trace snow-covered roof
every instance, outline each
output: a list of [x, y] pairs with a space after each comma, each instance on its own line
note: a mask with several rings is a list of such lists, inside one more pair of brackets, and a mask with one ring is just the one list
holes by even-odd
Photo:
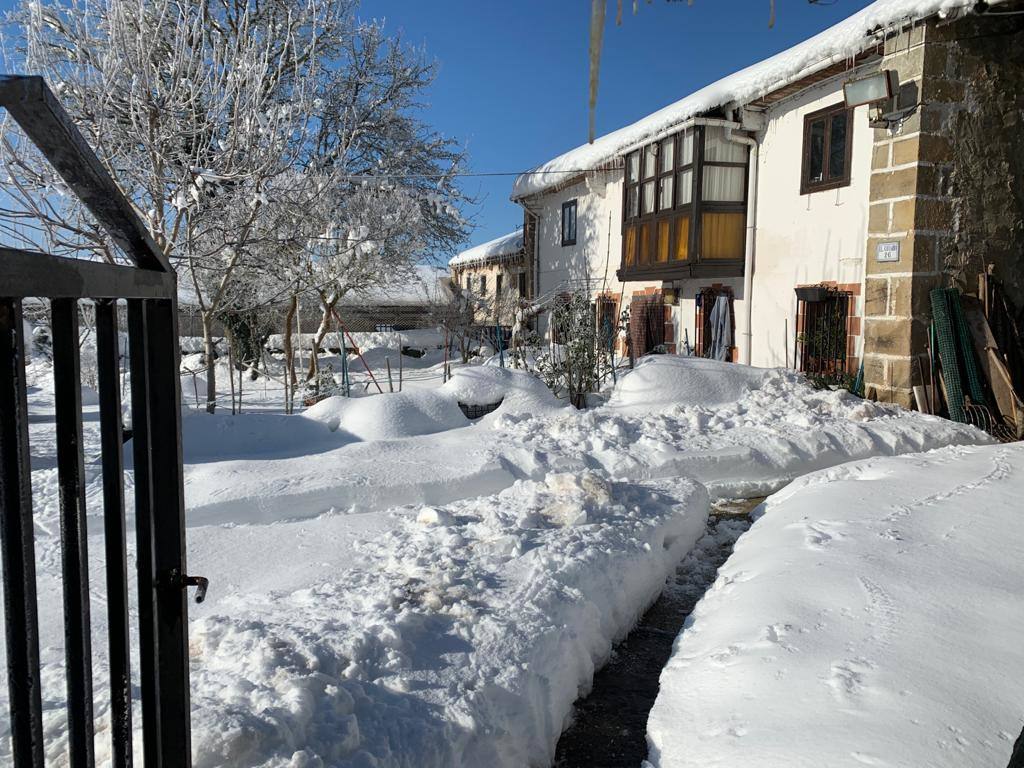
[[521, 230], [513, 232], [463, 251], [449, 261], [449, 267], [464, 266], [471, 264], [477, 264], [497, 260], [503, 257], [518, 255], [523, 248], [523, 234]]
[[636, 122], [558, 156], [517, 177], [513, 186], [512, 199], [516, 200], [545, 191], [572, 177], [574, 171], [583, 172], [596, 169], [630, 148], [689, 119], [730, 103], [746, 103], [835, 64], [854, 57], [874, 42], [872, 36], [875, 31], [895, 28], [904, 23], [925, 19], [937, 13], [963, 9], [975, 4], [973, 0], [878, 0], [869, 6], [830, 28], [789, 49], [719, 80]]
[[413, 305], [434, 303], [440, 300], [441, 294], [440, 280], [448, 276], [447, 270], [430, 264], [421, 264], [416, 267], [416, 275], [408, 279], [388, 285], [378, 286], [363, 292], [347, 294], [340, 302], [347, 306], [384, 305]]

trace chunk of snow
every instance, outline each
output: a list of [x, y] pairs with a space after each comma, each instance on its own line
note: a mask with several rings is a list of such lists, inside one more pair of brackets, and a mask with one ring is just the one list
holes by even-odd
[[805, 476], [766, 501], [763, 514], [739, 541], [716, 581], [692, 613], [662, 674], [659, 694], [648, 721], [649, 761], [655, 768], [755, 765], [760, 768], [857, 765], [974, 767], [1006, 765], [1021, 724], [1020, 682], [1024, 677], [1024, 598], [1021, 591], [1021, 498], [1024, 494], [1024, 445], [952, 448], [926, 454], [861, 461]]
[[303, 414], [305, 418], [325, 424], [333, 431], [340, 430], [361, 440], [383, 440], [435, 433], [469, 425], [468, 421], [452, 398], [429, 390], [417, 390], [408, 392], [379, 394], [371, 397], [351, 398], [337, 396], [329, 397], [306, 410]]
[[621, 409], [649, 409], [674, 405], [710, 407], [735, 402], [758, 388], [769, 374], [769, 370], [702, 358], [664, 355], [647, 357], [640, 360], [635, 369], [621, 376], [609, 401], [609, 406]]

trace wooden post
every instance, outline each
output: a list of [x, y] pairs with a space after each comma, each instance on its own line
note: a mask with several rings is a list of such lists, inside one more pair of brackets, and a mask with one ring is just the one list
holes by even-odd
[[385, 359], [388, 379], [389, 389], [389, 393], [394, 393], [394, 388], [390, 364], [390, 360], [387, 356]]

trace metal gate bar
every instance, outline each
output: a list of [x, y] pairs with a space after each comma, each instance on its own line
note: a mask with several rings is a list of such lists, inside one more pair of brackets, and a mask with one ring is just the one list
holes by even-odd
[[52, 299], [51, 304], [51, 321], [53, 352], [53, 370], [56, 422], [56, 441], [61, 539], [69, 750], [71, 768], [90, 768], [94, 765], [93, 746], [94, 725], [93, 718], [91, 635], [87, 538], [82, 441], [78, 306], [74, 299]]
[[114, 301], [105, 299], [96, 301], [95, 316], [101, 439], [108, 627], [108, 640], [111, 702], [112, 768], [127, 768], [132, 765], [132, 741], [130, 643], [128, 614], [128, 589], [125, 515], [123, 485], [123, 438], [120, 387], [120, 356], [116, 306]]
[[32, 509], [22, 309], [20, 299], [0, 297], [0, 505], [0, 560], [2, 568], [6, 637], [10, 717], [14, 763], [19, 768], [43, 768], [43, 735], [39, 664], [39, 644]]
[[93, 768], [93, 694], [78, 328], [79, 299], [95, 299], [99, 386], [107, 601], [109, 621], [112, 765], [121, 768], [132, 764], [131, 670], [117, 310], [116, 300], [127, 300], [131, 372], [139, 615], [139, 675], [143, 715], [143, 752], [147, 768], [187, 768], [191, 761], [186, 588], [193, 583], [204, 593], [206, 580], [186, 575], [175, 274], [126, 199], [40, 77], [0, 77], [0, 101], [134, 265], [127, 267], [0, 247], [0, 419], [0, 533], [13, 756], [17, 768], [43, 768], [44, 752], [39, 667], [39, 643], [24, 342], [21, 299], [35, 297], [50, 299], [53, 349], [65, 624], [69, 761], [72, 768]]

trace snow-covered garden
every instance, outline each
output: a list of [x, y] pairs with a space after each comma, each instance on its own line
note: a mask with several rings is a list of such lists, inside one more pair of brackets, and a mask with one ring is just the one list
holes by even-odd
[[[953, 751], [988, 738], [992, 755], [1007, 746], [982, 734], [982, 721], [998, 712], [1001, 733], [1018, 727], [1005, 697], [1021, 662], [999, 638], [1014, 627], [1018, 599], [1010, 588], [1020, 548], [1008, 531], [1020, 451], [994, 447], [974, 428], [861, 400], [844, 391], [816, 390], [792, 370], [763, 370], [699, 359], [655, 355], [620, 373], [598, 406], [579, 411], [558, 400], [534, 375], [488, 363], [456, 367], [449, 382], [363, 397], [330, 397], [294, 415], [285, 415], [278, 391], [238, 415], [183, 412], [188, 568], [212, 579], [207, 602], [190, 607], [193, 745], [196, 766], [548, 765], [575, 702], [704, 532], [711, 499], [773, 494], [679, 640], [651, 720], [652, 759], [663, 765], [729, 764], [730, 749], [762, 748], [784, 765], [824, 748], [874, 755], [887, 751], [881, 730], [874, 748], [823, 735], [849, 727], [848, 719], [885, 723], [895, 741], [905, 735], [886, 713], [899, 706], [925, 749], [933, 735]], [[58, 761], [65, 750], [57, 487], [53, 447], [51, 365], [39, 352], [29, 364], [47, 752]], [[94, 604], [102, 599], [103, 570], [96, 402], [86, 390], [85, 446]], [[96, 691], [106, 687], [104, 611], [93, 610]], [[964, 654], [977, 659], [976, 671], [953, 683], [938, 672]], [[97, 755], [108, 752], [109, 713], [97, 695]], [[470, 421], [458, 405], [498, 403], [497, 411]], [[964, 490], [977, 487], [993, 495], [973, 498], [970, 513], [963, 508]], [[767, 706], [763, 697], [790, 702], [785, 710]], [[800, 727], [813, 713], [821, 727]], [[933, 636], [934, 652], [918, 653]]]

